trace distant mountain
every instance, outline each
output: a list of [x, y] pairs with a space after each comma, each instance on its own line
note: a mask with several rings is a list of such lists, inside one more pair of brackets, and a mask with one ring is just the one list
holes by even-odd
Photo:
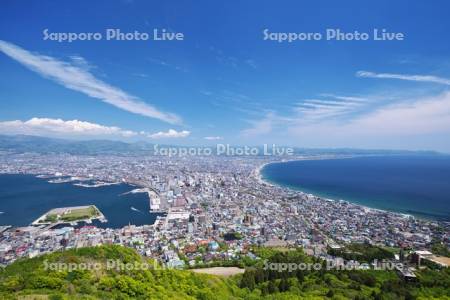
[[[56, 153], [65, 153], [77, 155], [103, 155], [107, 154], [122, 155], [152, 155], [154, 144], [142, 141], [138, 142], [130, 143], [120, 141], [104, 140], [89, 140], [81, 141], [25, 135], [0, 135], [0, 152], [17, 153], [39, 153], [43, 154]], [[294, 148], [295, 154], [300, 155], [410, 155], [419, 154], [434, 155], [439, 153], [431, 151], [382, 150], [359, 149], [345, 148], [329, 149], [325, 148], [321, 149], [305, 148]], [[182, 147], [174, 145], [160, 145], [160, 147]], [[207, 146], [212, 148], [212, 153], [215, 153], [215, 147]], [[258, 153], [263, 153], [262, 147], [258, 147], [262, 150]]]
[[23, 135], [16, 135], [12, 136], [4, 135], [0, 135], [0, 151], [19, 153], [33, 152], [36, 153], [64, 153], [82, 155], [119, 154], [135, 154], [152, 152], [153, 145], [148, 143], [127, 143], [119, 141], [103, 140], [96, 140], [78, 141], [52, 138]]

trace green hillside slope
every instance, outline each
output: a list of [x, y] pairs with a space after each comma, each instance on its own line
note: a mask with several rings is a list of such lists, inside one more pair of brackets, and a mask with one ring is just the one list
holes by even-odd
[[100, 246], [98, 247], [75, 249], [18, 261], [0, 271], [0, 299], [322, 299], [326, 298], [337, 299], [427, 299], [434, 298], [448, 299], [450, 282], [450, 272], [446, 270], [434, 270], [422, 271], [419, 276], [419, 281], [415, 283], [406, 283], [401, 281], [394, 272], [376, 271], [313, 271], [279, 272], [263, 268], [265, 258], [274, 262], [289, 262], [293, 263], [310, 262], [316, 263], [320, 261], [307, 256], [300, 250], [296, 250], [284, 252], [263, 248], [255, 251], [262, 259], [257, 262], [242, 275], [226, 278], [197, 273], [187, 270], [166, 270], [137, 254], [134, 250], [118, 246]]

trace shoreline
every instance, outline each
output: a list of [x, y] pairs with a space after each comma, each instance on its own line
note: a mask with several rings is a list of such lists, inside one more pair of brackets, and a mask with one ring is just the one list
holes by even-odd
[[[3, 172], [5, 173], [0, 173], [0, 175], [19, 175], [30, 176], [50, 184], [69, 184], [74, 187], [92, 189], [106, 186], [108, 187], [122, 184], [130, 186], [131, 190], [118, 195], [119, 196], [136, 193], [135, 190], [149, 190], [147, 201], [151, 202], [150, 194], [151, 189], [135, 182], [125, 181], [115, 182], [98, 179], [103, 184], [88, 186], [88, 187], [78, 184], [74, 184], [72, 179], [63, 182], [53, 183], [49, 182], [49, 179], [60, 177], [75, 177], [78, 179], [83, 177], [76, 177], [78, 176], [60, 174], [54, 175], [56, 174], [40, 173], [12, 172]], [[108, 220], [100, 209], [99, 209], [93, 204], [82, 205], [83, 206], [94, 206], [99, 211], [101, 215], [94, 218], [82, 219], [70, 222], [66, 221], [60, 221], [53, 223], [38, 223], [38, 220], [45, 216], [49, 212], [56, 209], [77, 207], [78, 206], [56, 207], [50, 208], [48, 211], [34, 219], [30, 223], [19, 226], [6, 224], [1, 226], [21, 227], [32, 226], [49, 226], [53, 227], [64, 224], [68, 226], [77, 226], [81, 224], [83, 226], [90, 226], [94, 221], [98, 221], [103, 224], [109, 225]], [[166, 210], [156, 210], [148, 209], [148, 212], [156, 217], [155, 221], [140, 225], [130, 224], [137, 227], [144, 226], [155, 226], [158, 221], [158, 217], [164, 216], [167, 212]], [[122, 229], [130, 225], [128, 224], [121, 227], [97, 227], [101, 228]], [[89, 180], [97, 180], [94, 178], [89, 178]], [[1, 215], [4, 212], [0, 212]]]
[[322, 160], [343, 159], [348, 159], [360, 157], [378, 156], [380, 155], [344, 155], [340, 156], [328, 155], [322, 155], [324, 156], [312, 157], [299, 157], [288, 159], [283, 159], [279, 161], [272, 161], [266, 162], [257, 167], [252, 173], [254, 172], [256, 177], [257, 178], [259, 182], [264, 183], [270, 186], [274, 186], [275, 185], [263, 179], [261, 174], [261, 170], [266, 166], [271, 164], [282, 163], [286, 163], [294, 161], [318, 160]]
[[334, 201], [338, 202], [341, 201], [366, 209], [366, 210], [392, 214], [406, 218], [411, 218], [420, 220], [428, 222], [450, 223], [450, 221], [443, 220], [439, 220], [434, 218], [427, 218], [420, 215], [417, 215], [391, 210], [373, 207], [361, 204], [356, 202], [343, 199], [335, 199], [321, 196], [316, 193], [310, 193], [294, 187], [272, 182], [262, 176], [262, 171], [267, 165], [279, 163], [285, 163], [295, 161], [315, 160], [319, 159], [323, 160], [332, 159], [345, 159], [354, 158], [355, 156], [350, 157], [338, 157], [328, 158], [298, 159], [294, 159], [283, 161], [275, 161], [263, 163], [254, 170], [255, 176], [258, 182], [258, 183], [267, 185], [271, 187], [276, 187], [300, 193], [305, 195], [309, 195], [322, 200], [329, 201]]

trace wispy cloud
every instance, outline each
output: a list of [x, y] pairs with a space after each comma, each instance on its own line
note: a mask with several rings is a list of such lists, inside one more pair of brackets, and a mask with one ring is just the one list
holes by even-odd
[[216, 136], [207, 136], [203, 138], [206, 140], [222, 140], [223, 138], [224, 137]]
[[91, 70], [96, 68], [96, 67], [88, 62], [82, 57], [78, 55], [73, 55], [69, 57], [74, 65], [83, 69], [87, 71]]
[[159, 132], [152, 134], [148, 134], [148, 137], [151, 138], [155, 139], [168, 138], [182, 138], [187, 137], [190, 135], [190, 131], [182, 130], [184, 131], [177, 131], [173, 129], [170, 129], [166, 132]]
[[149, 76], [147, 74], [143, 73], [133, 73], [132, 75], [143, 78], [148, 78]]
[[[384, 143], [388, 143], [390, 147], [403, 148], [427, 149], [437, 146], [428, 144], [428, 138], [439, 136], [443, 137], [450, 134], [450, 92], [445, 92], [438, 95], [417, 99], [413, 101], [403, 101], [399, 103], [392, 103], [340, 123], [331, 119], [319, 123], [299, 124], [289, 124], [288, 131], [291, 136], [312, 146], [321, 147], [386, 147]], [[448, 151], [450, 144], [443, 139], [440, 143], [442, 148]]]
[[248, 120], [247, 122], [251, 124], [251, 126], [241, 131], [240, 135], [245, 138], [249, 137], [253, 137], [265, 135], [271, 133], [275, 125], [279, 122], [281, 118], [274, 113], [272, 112], [268, 112], [264, 117], [257, 120]]
[[177, 71], [183, 72], [185, 73], [189, 71], [186, 68], [172, 64], [162, 60], [153, 58], [149, 58], [148, 60], [152, 63], [156, 64], [157, 65], [173, 69]]
[[248, 59], [244, 61], [246, 62], [245, 63], [251, 67], [255, 69], [257, 69], [257, 65], [255, 61], [252, 59]]
[[258, 65], [255, 60], [251, 58], [245, 59], [241, 59], [234, 56], [226, 55], [226, 53], [222, 50], [213, 46], [209, 46], [209, 51], [211, 51], [215, 57], [217, 61], [221, 64], [233, 67], [234, 69], [238, 69], [241, 66], [246, 66], [250, 67], [254, 69], [257, 69]]
[[420, 134], [429, 134], [441, 132], [446, 132], [450, 133], [450, 92], [445, 92], [435, 96], [431, 96], [415, 100], [411, 102], [409, 101], [391, 104], [380, 108], [370, 113], [357, 118], [350, 123], [355, 132], [360, 132], [371, 133], [375, 135], [385, 136], [394, 135], [404, 135], [408, 136]]
[[348, 96], [336, 95], [337, 94], [323, 93], [319, 95], [322, 97], [331, 98], [339, 100], [353, 101], [356, 102], [365, 102], [368, 100], [367, 97]]
[[381, 73], [377, 73], [366, 71], [358, 71], [356, 74], [357, 77], [371, 78], [390, 79], [395, 79], [411, 81], [422, 82], [427, 82], [448, 85], [450, 85], [450, 79], [435, 76], [429, 75], [407, 75], [403, 74]]
[[243, 113], [251, 115], [260, 115], [260, 112], [264, 110], [264, 114], [271, 110], [264, 108], [264, 104], [256, 100], [249, 96], [239, 92], [235, 92], [230, 90], [222, 90], [216, 93], [211, 93], [211, 98], [210, 103], [215, 106], [221, 107], [221, 108], [229, 110], [234, 110]]
[[11, 43], [0, 40], [0, 50], [12, 58], [28, 68], [36, 72], [42, 76], [53, 80], [67, 88], [83, 93], [93, 98], [99, 99], [104, 102], [129, 112], [161, 120], [168, 123], [175, 124], [180, 124], [181, 120], [177, 115], [170, 113], [163, 112], [152, 106], [116, 87], [104, 82], [93, 75], [86, 66], [85, 60], [78, 56], [70, 62], [64, 62], [48, 56], [32, 53]]
[[75, 120], [71, 120], [65, 121], [61, 119], [43, 118], [35, 118], [37, 117], [25, 121], [17, 120], [0, 122], [0, 132], [8, 134], [24, 134], [35, 135], [58, 136], [106, 136], [131, 137], [139, 134], [130, 130], [126, 130], [113, 126], [106, 126], [90, 122]]
[[248, 128], [241, 130], [241, 136], [246, 137], [252, 137], [266, 135], [278, 129], [282, 130], [286, 128], [308, 126], [311, 124], [318, 124], [332, 120], [346, 119], [355, 117], [357, 112], [372, 102], [372, 100], [368, 98], [352, 96], [346, 96], [331, 94], [319, 94], [320, 98], [309, 99], [305, 99], [296, 103], [292, 109], [291, 113], [283, 116], [273, 111], [266, 112], [266, 114], [255, 120], [247, 121], [252, 125]]
[[317, 99], [306, 99], [298, 103], [294, 109], [294, 111], [298, 114], [298, 118], [304, 123], [307, 122], [339, 117], [340, 116], [350, 114], [365, 106], [369, 101], [368, 99], [359, 97], [349, 96], [343, 96], [331, 94], [321, 94], [321, 98]]

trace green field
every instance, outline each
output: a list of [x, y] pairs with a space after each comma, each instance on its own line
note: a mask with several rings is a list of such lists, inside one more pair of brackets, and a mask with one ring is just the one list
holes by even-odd
[[86, 208], [84, 208], [71, 210], [70, 212], [62, 216], [61, 217], [60, 219], [64, 221], [72, 221], [90, 218], [94, 217], [99, 216], [99, 212], [94, 206], [90, 206]]
[[54, 223], [60, 221], [70, 222], [74, 221], [87, 219], [96, 217], [100, 216], [100, 211], [94, 206], [90, 206], [85, 208], [73, 209], [69, 211], [69, 212], [58, 217], [58, 215], [54, 213], [51, 213], [51, 212], [47, 214], [45, 219], [40, 221], [41, 223], [43, 222]]

